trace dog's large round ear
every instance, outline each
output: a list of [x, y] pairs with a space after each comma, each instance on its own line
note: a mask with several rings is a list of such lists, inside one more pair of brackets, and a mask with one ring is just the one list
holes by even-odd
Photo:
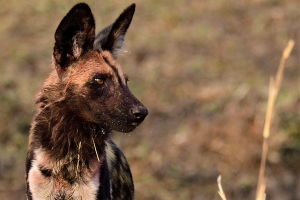
[[95, 23], [94, 18], [90, 9], [88, 5], [84, 3], [79, 3], [72, 8], [62, 20], [59, 25], [55, 33], [55, 40], [54, 51], [53, 55], [57, 65], [64, 70], [73, 62], [79, 59], [82, 55], [88, 51], [93, 49], [93, 44], [95, 37]]
[[131, 4], [129, 7], [124, 10], [116, 20], [115, 22], [98, 33], [95, 40], [94, 45], [94, 49], [98, 50], [99, 51], [106, 50], [111, 52], [116, 59], [122, 52], [122, 49], [124, 45], [124, 38], [127, 31], [131, 23], [135, 10], [135, 4]]

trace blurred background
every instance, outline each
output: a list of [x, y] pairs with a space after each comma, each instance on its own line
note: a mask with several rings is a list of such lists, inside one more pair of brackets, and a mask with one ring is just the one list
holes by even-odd
[[[193, 200], [220, 199], [217, 193], [217, 176], [222, 175], [223, 187], [228, 199], [255, 199], [257, 180], [261, 154], [262, 134], [268, 94], [269, 77], [275, 75], [283, 50], [289, 39], [295, 39], [296, 44], [287, 63], [283, 83], [276, 106], [276, 113], [272, 126], [266, 173], [267, 179], [267, 199], [280, 200], [291, 200], [300, 199], [300, 73], [300, 63], [299, 34], [300, 23], [299, 0], [259, 0], [247, 1], [223, 0], [215, 1], [201, 0], [134, 0], [137, 5], [135, 16], [126, 37], [128, 53], [118, 59], [124, 71], [130, 78], [129, 86], [134, 94], [146, 105], [150, 112], [143, 124], [130, 134], [115, 133], [113, 137], [124, 153], [130, 163], [135, 183], [136, 199], [155, 200], [189, 199]], [[77, 1], [63, 1], [59, 0], [43, 1], [34, 0], [22, 1], [13, 0], [9, 1], [0, 0], [0, 88], [0, 199], [9, 200], [25, 199], [25, 161], [30, 124], [35, 112], [34, 97], [49, 73], [54, 40], [54, 33], [61, 20]], [[132, 0], [91, 1], [86, 1], [91, 7], [95, 17], [98, 31], [112, 23], [127, 6], [131, 4]]]

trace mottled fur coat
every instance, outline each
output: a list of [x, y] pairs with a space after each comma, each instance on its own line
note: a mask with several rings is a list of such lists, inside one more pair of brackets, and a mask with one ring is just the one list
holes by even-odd
[[121, 52], [126, 32], [131, 22], [135, 9], [135, 3], [128, 7], [113, 24], [104, 29], [96, 36], [94, 18], [88, 5], [81, 3], [73, 7], [60, 23], [55, 33], [55, 41], [52, 66], [53, 70], [36, 97], [37, 112], [33, 120], [30, 133], [26, 166], [27, 200], [95, 200], [124, 199], [128, 200], [134, 198], [134, 187], [131, 172], [125, 157], [120, 150], [110, 139], [111, 131], [129, 132], [135, 129], [144, 119], [148, 113], [147, 109], [132, 95], [127, 86], [127, 78], [115, 60]]

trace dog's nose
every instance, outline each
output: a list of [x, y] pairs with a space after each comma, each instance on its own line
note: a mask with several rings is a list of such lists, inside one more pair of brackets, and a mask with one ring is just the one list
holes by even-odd
[[148, 111], [145, 107], [139, 106], [140, 107], [135, 107], [130, 109], [131, 114], [133, 115], [136, 120], [141, 120], [141, 121], [148, 115]]

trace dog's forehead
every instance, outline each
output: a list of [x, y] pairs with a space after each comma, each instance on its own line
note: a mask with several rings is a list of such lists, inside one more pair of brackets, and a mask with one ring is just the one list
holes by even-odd
[[80, 75], [86, 75], [90, 74], [91, 75], [96, 73], [100, 73], [109, 74], [113, 73], [113, 71], [110, 67], [105, 61], [101, 54], [97, 53], [91, 53], [91, 54], [85, 57], [76, 67], [76, 74]]
[[121, 68], [116, 62], [112, 55], [108, 52], [91, 52], [91, 53], [83, 58], [74, 69], [73, 78], [71, 78], [75, 81], [78, 80], [82, 81], [83, 80], [87, 80], [93, 78], [95, 75], [100, 74], [104, 74], [113, 77], [115, 77], [116, 81], [119, 77], [122, 81], [124, 85], [126, 83], [125, 78], [123, 72]]

